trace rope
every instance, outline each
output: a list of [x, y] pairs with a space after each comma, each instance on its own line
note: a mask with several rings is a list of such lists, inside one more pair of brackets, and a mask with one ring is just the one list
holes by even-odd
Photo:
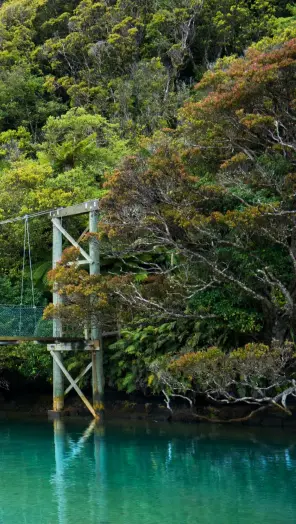
[[28, 249], [29, 265], [30, 273], [31, 287], [32, 301], [32, 305], [34, 309], [35, 307], [35, 294], [33, 276], [33, 272], [32, 263], [31, 252], [30, 237], [29, 226], [28, 217], [26, 220], [27, 235]]
[[22, 266], [21, 287], [20, 305], [19, 316], [19, 334], [21, 334], [22, 328], [22, 308], [23, 304], [24, 288], [24, 279], [25, 265], [26, 255], [27, 235], [27, 222], [25, 222], [24, 232], [23, 249], [23, 261]]
[[54, 209], [43, 211], [41, 211], [29, 214], [24, 216], [20, 216], [0, 221], [0, 225], [8, 224], [24, 220], [26, 220], [26, 218], [32, 218], [47, 215], [49, 215], [54, 212], [58, 210], [60, 208], [52, 208]]
[[27, 237], [28, 247], [29, 264], [30, 274], [31, 287], [32, 305], [34, 309], [34, 328], [36, 328], [37, 320], [36, 315], [35, 294], [34, 286], [33, 273], [32, 261], [31, 252], [30, 235], [28, 218], [26, 218]]
[[28, 248], [28, 252], [29, 266], [30, 276], [31, 290], [32, 306], [34, 310], [34, 327], [36, 327], [37, 321], [36, 314], [35, 295], [33, 273], [30, 238], [29, 223], [28, 216], [23, 217], [25, 221], [24, 230], [23, 255], [22, 271], [21, 284], [20, 311], [19, 326], [19, 334], [21, 334], [22, 328], [22, 313], [23, 309], [24, 289], [25, 267], [26, 262], [27, 246]]

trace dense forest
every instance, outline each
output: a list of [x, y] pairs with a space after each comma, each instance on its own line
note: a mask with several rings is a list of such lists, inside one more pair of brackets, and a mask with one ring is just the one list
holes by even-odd
[[[200, 390], [216, 401], [235, 402], [240, 398], [251, 399], [259, 406], [270, 399], [285, 406], [286, 392], [295, 393], [293, 357], [296, 325], [296, 215], [295, 200], [296, 176], [296, 8], [283, 0], [5, 0], [0, 6], [0, 220], [99, 198], [101, 203], [100, 228], [101, 276], [95, 278], [75, 264], [76, 250], [67, 250], [57, 270], [48, 274], [51, 264], [51, 229], [47, 218], [31, 221], [31, 238], [34, 280], [38, 305], [46, 306], [51, 300], [50, 286], [55, 279], [66, 302], [62, 308], [47, 307], [47, 316], [60, 315], [69, 325], [83, 322], [90, 311], [102, 325], [120, 330], [120, 338], [105, 344], [105, 370], [107, 386], [128, 391], [163, 392], [169, 406], [171, 395], [184, 395], [191, 403]], [[23, 251], [23, 224], [17, 222], [0, 228], [0, 287], [2, 304], [19, 304]], [[0, 349], [1, 367], [16, 370], [28, 377], [44, 376], [50, 380], [51, 362], [45, 350], [25, 347]], [[69, 365], [79, 370], [82, 358], [74, 357]], [[25, 300], [30, 303], [29, 273], [25, 287]]]

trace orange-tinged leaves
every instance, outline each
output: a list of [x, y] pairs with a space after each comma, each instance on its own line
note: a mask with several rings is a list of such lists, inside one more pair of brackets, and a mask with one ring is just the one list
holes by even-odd
[[222, 71], [219, 70], [207, 72], [196, 87], [197, 90], [202, 90], [206, 88], [213, 90], [204, 98], [198, 102], [188, 102], [181, 111], [181, 115], [190, 121], [198, 114], [201, 119], [202, 112], [212, 110], [216, 107], [223, 108], [233, 107], [246, 97], [256, 93], [264, 86], [270, 83], [277, 81], [282, 71], [296, 65], [296, 39], [292, 39], [284, 44], [279, 48], [266, 52], [261, 52], [253, 48], [248, 51], [245, 58], [241, 58], [231, 61], [226, 70]]

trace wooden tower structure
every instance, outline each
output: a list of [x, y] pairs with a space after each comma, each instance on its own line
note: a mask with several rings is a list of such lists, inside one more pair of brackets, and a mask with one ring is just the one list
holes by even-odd
[[[53, 342], [47, 345], [53, 360], [53, 409], [49, 411], [49, 417], [58, 418], [62, 415], [64, 407], [64, 397], [73, 387], [95, 419], [102, 420], [104, 413], [104, 384], [102, 335], [99, 325], [93, 321], [87, 338], [78, 340], [63, 337], [63, 326], [61, 320], [53, 319]], [[88, 226], [84, 233], [98, 233], [98, 220], [99, 204], [96, 199], [76, 205], [54, 210], [49, 213], [51, 219], [53, 231], [52, 254], [52, 265], [54, 269], [62, 256], [64, 238], [80, 252], [82, 259], [78, 261], [78, 265], [87, 265], [91, 275], [100, 274], [100, 261], [99, 244], [96, 238], [90, 235], [88, 252], [87, 253], [65, 228], [62, 221], [64, 217], [71, 217], [84, 214], [88, 214]], [[81, 374], [74, 380], [63, 363], [63, 353], [76, 350], [88, 351], [90, 355], [90, 361]], [[93, 394], [92, 403], [86, 398], [78, 385], [81, 378], [92, 369], [92, 390]], [[53, 304], [58, 305], [63, 300], [54, 287], [53, 294]], [[66, 391], [64, 385], [64, 377], [68, 380], [70, 384]], [[81, 326], [81, 331], [84, 331], [84, 326]]]

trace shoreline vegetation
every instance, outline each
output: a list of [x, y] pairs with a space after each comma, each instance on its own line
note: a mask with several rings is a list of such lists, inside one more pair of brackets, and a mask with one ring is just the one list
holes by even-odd
[[[106, 409], [105, 422], [114, 422], [129, 421], [136, 424], [138, 421], [155, 423], [186, 424], [194, 425], [199, 424], [244, 427], [264, 428], [269, 427], [290, 430], [294, 432], [296, 428], [296, 406], [291, 406], [291, 413], [288, 415], [273, 408], [266, 409], [262, 412], [250, 417], [250, 408], [242, 404], [231, 408], [205, 405], [202, 400], [195, 410], [191, 410], [187, 405], [179, 402], [173, 406], [173, 412], [167, 409], [161, 398], [129, 397], [124, 398], [115, 391], [108, 395], [105, 403]], [[51, 408], [53, 397], [49, 394], [18, 394], [11, 398], [0, 397], [0, 419], [14, 419], [30, 417], [43, 419], [48, 418], [48, 412]], [[91, 415], [78, 397], [70, 397], [66, 402], [62, 417], [65, 421], [90, 419]]]

